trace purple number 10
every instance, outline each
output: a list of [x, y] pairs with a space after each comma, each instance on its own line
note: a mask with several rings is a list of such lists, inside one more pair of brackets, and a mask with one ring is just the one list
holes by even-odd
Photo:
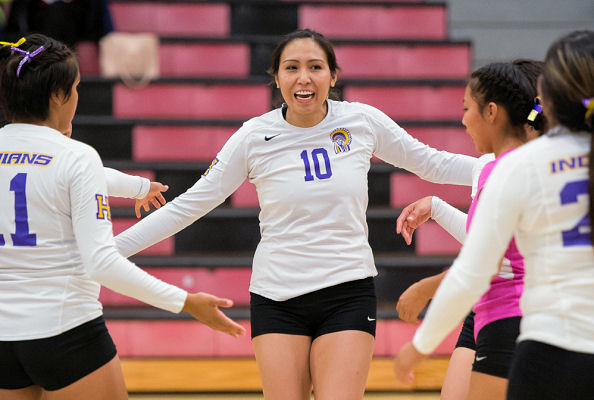
[[[332, 175], [332, 171], [328, 154], [325, 148], [316, 148], [311, 152], [311, 156], [313, 160], [315, 173], [316, 177], [321, 180], [330, 178]], [[305, 170], [305, 174], [304, 181], [313, 181], [314, 178], [311, 171], [311, 167], [307, 150], [303, 150], [300, 155], [303, 161]], [[325, 172], [323, 174], [321, 171], [319, 159], [320, 155], [323, 159], [325, 168]]]
[[[589, 217], [587, 213], [572, 229], [562, 232], [563, 247], [572, 246], [589, 245], [590, 243], [587, 226], [589, 226]], [[563, 188], [560, 193], [561, 203], [563, 205], [577, 202], [578, 195], [586, 195], [588, 192], [588, 180], [580, 180], [578, 181], [568, 182]], [[580, 227], [582, 230], [580, 233]]]
[[[36, 246], [36, 234], [29, 233], [28, 216], [26, 198], [26, 189], [25, 191], [27, 175], [26, 173], [18, 173], [10, 182], [10, 191], [14, 191], [15, 200], [14, 204], [15, 210], [15, 233], [10, 235], [14, 246]], [[4, 238], [0, 233], [0, 246], [4, 246], [5, 242]]]

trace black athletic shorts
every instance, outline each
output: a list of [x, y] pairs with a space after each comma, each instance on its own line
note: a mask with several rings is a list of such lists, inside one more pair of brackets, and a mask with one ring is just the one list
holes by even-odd
[[511, 367], [507, 395], [507, 400], [579, 400], [594, 399], [594, 354], [575, 352], [567, 350], [554, 346], [535, 341], [527, 340], [517, 344], [513, 362]]
[[489, 375], [504, 378], [508, 378], [516, 344], [516, 340], [519, 334], [521, 317], [511, 317], [494, 321], [484, 326], [479, 332], [476, 341], [475, 357], [472, 370], [476, 372], [480, 372]]
[[278, 333], [308, 336], [314, 338], [329, 333], [347, 330], [360, 330], [375, 336], [377, 303], [373, 278], [369, 277], [365, 279], [347, 282], [283, 301], [274, 301], [251, 292], [250, 310], [251, 314], [251, 338], [268, 333]]
[[467, 348], [472, 350], [476, 350], [476, 345], [474, 337], [474, 312], [470, 312], [465, 319], [456, 344], [455, 348], [462, 347]]
[[0, 389], [21, 389], [35, 384], [49, 391], [63, 388], [75, 382], [111, 361], [116, 355], [116, 348], [107, 330], [103, 317], [102, 316], [78, 326], [59, 335], [47, 338], [21, 341], [0, 341]]

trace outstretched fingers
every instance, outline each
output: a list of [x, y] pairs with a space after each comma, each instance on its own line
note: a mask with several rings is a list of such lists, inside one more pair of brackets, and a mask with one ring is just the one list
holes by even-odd
[[141, 199], [137, 199], [135, 203], [135, 211], [137, 218], [141, 218], [141, 214], [140, 210], [142, 207], [146, 213], [150, 210], [150, 204], [152, 204], [155, 209], [159, 209], [161, 206], [166, 204], [166, 200], [162, 193], [168, 190], [168, 186], [164, 185], [159, 182], [151, 182], [149, 192], [145, 197]]
[[245, 328], [240, 325], [225, 315], [219, 308], [220, 307], [229, 308], [233, 306], [233, 301], [229, 299], [218, 298], [212, 295], [213, 299], [213, 306], [216, 311], [214, 319], [209, 326], [214, 329], [224, 332], [234, 337], [245, 334], [246, 332]]
[[220, 331], [235, 337], [246, 333], [246, 329], [225, 315], [218, 307], [230, 308], [233, 304], [232, 300], [220, 298], [206, 293], [196, 293], [194, 294], [189, 294], [184, 307], [184, 311], [186, 311], [193, 315], [196, 319], [213, 329]]

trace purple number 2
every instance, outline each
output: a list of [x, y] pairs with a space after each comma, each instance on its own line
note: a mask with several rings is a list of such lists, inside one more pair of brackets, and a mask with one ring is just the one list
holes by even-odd
[[[562, 232], [563, 245], [564, 247], [571, 246], [575, 246], [590, 245], [589, 234], [588, 235], [589, 217], [587, 213], [572, 229]], [[563, 188], [560, 193], [561, 204], [563, 205], [578, 202], [578, 195], [586, 195], [588, 192], [588, 180], [580, 180], [578, 181], [568, 182]]]
[[[14, 204], [15, 210], [15, 233], [10, 235], [14, 246], [36, 246], [36, 235], [29, 232], [28, 214], [27, 210], [26, 193], [25, 189], [26, 185], [27, 173], [18, 173], [10, 182], [10, 191], [14, 191], [15, 200]], [[4, 238], [0, 233], [0, 246], [4, 246], [5, 242]]]

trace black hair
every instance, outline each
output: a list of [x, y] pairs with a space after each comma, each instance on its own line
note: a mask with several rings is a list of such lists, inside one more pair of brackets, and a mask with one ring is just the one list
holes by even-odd
[[594, 132], [594, 115], [590, 115], [590, 119], [586, 120], [585, 115], [587, 111], [581, 100], [594, 97], [594, 31], [575, 31], [555, 41], [548, 49], [545, 60], [545, 67], [541, 87], [544, 96], [551, 100], [551, 109], [555, 120], [560, 124], [575, 132], [581, 131]]
[[62, 94], [68, 99], [71, 94], [72, 87], [79, 74], [78, 61], [73, 51], [64, 44], [41, 34], [26, 35], [26, 41], [17, 48], [31, 53], [43, 46], [43, 50], [23, 64], [17, 77], [17, 69], [25, 55], [17, 51], [13, 51], [10, 46], [0, 47], [0, 106], [5, 112], [5, 118], [9, 121], [40, 121], [48, 119], [50, 98], [52, 94]]
[[[544, 62], [530, 59], [516, 59], [511, 62], [515, 66], [526, 76], [535, 93], [538, 93], [537, 86], [538, 78], [543, 72], [544, 66]], [[532, 126], [536, 130], [544, 133], [546, 126], [546, 118], [541, 110], [536, 116], [533, 121], [527, 120], [528, 124]], [[533, 102], [537, 102], [536, 97]]]
[[538, 62], [529, 60], [518, 60], [517, 62], [507, 63], [493, 63], [482, 67], [472, 73], [470, 77], [469, 85], [472, 97], [476, 100], [481, 110], [491, 101], [503, 107], [507, 112], [511, 126], [515, 128], [513, 133], [522, 140], [526, 140], [524, 125], [527, 121], [528, 115], [533, 108], [537, 94], [536, 84], [538, 67]]
[[[589, 211], [590, 225], [594, 228], [594, 169], [591, 164], [594, 159], [594, 112], [586, 119], [587, 110], [582, 100], [594, 98], [594, 31], [588, 30], [571, 32], [553, 42], [546, 53], [545, 66], [541, 83], [541, 88], [545, 103], [549, 101], [547, 108], [556, 122], [575, 132], [588, 132], [591, 136], [589, 159]], [[590, 241], [594, 244], [594, 229], [590, 229]]]
[[[271, 65], [267, 72], [273, 79], [272, 84], [274, 84], [274, 77], [278, 74], [280, 66], [280, 58], [286, 46], [294, 40], [301, 39], [311, 39], [318, 44], [325, 54], [330, 71], [332, 76], [336, 76], [340, 68], [338, 65], [333, 45], [328, 39], [318, 32], [310, 29], [300, 29], [285, 35], [279, 40], [273, 49], [271, 55]], [[338, 99], [339, 96], [330, 89], [329, 98]]]

